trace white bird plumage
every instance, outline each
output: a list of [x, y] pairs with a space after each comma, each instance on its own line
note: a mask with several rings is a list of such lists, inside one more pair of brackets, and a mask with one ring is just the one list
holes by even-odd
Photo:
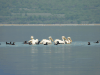
[[39, 44], [39, 40], [37, 38], [36, 40], [32, 38], [34, 37], [32, 36], [31, 35], [31, 40], [27, 41], [33, 44], [31, 45]]
[[[35, 37], [31, 36], [31, 40], [27, 41], [33, 45], [41, 43], [39, 44], [49, 45], [47, 44], [52, 44], [53, 39], [52, 38], [51, 36], [47, 37], [50, 39], [44, 39], [40, 42], [38, 39], [34, 40], [36, 39], [32, 39]], [[62, 40], [56, 39], [54, 42], [55, 45], [60, 44], [70, 44], [72, 41], [70, 37], [69, 36], [66, 40], [65, 36], [62, 36]]]
[[54, 42], [55, 45], [60, 44], [70, 44], [72, 41], [70, 37], [69, 36], [66, 40], [65, 36], [62, 36], [62, 40], [56, 39]]
[[45, 39], [44, 39], [39, 43], [41, 44], [45, 44], [43, 45], [47, 44], [45, 45], [49, 44], [52, 44], [53, 39], [51, 38], [53, 37], [49, 36], [49, 40]]
[[65, 41], [68, 45], [69, 44], [72, 42], [71, 37], [67, 37], [69, 38], [65, 39]]
[[64, 37], [65, 36], [62, 36], [62, 40], [56, 39], [54, 42], [54, 44], [65, 44]]

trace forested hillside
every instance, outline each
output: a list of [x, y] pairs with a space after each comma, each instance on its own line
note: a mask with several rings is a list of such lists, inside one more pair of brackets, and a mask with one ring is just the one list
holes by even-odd
[[75, 24], [87, 24], [91, 23], [90, 24], [94, 23], [96, 24], [100, 23], [100, 0], [0, 0], [0, 23], [3, 24], [72, 24], [70, 23]]

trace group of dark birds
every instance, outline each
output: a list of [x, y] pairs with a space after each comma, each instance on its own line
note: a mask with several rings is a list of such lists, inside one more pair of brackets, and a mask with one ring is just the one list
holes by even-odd
[[[11, 43], [13, 42], [8, 43], [7, 41], [6, 44], [7, 45], [15, 45], [15, 42]], [[27, 43], [27, 41], [23, 41], [25, 42], [22, 44], [27, 44], [31, 45], [32, 43], [31, 42]]]
[[[7, 44], [10, 45], [15, 45], [15, 42], [11, 43], [13, 42], [7, 43], [9, 42], [6, 42], [6, 46]], [[32, 45], [32, 43], [31, 42], [27, 43], [27, 41], [23, 41], [25, 42], [22, 44], [27, 44]], [[93, 43], [99, 43], [99, 41], [95, 42]], [[89, 45], [91, 45], [89, 41], [88, 44]], [[1, 42], [0, 44], [1, 46]], [[39, 44], [38, 42], [37, 44]], [[45, 44], [44, 43], [44, 45], [45, 45]]]
[[6, 41], [6, 46], [7, 44], [11, 45], [15, 45], [15, 42], [11, 43], [12, 42], [8, 43]]
[[[32, 45], [32, 43], [30, 42], [26, 43], [28, 42], [26, 41], [25, 40], [23, 44], [27, 44]], [[40, 42], [40, 40], [38, 43], [34, 43], [38, 45]]]
[[27, 43], [27, 41], [26, 42], [25, 40], [23, 44], [27, 44], [32, 45], [32, 43], [31, 42]]
[[[95, 42], [93, 43], [99, 43], [99, 41]], [[91, 45], [89, 41], [88, 44], [89, 45]]]
[[[15, 42], [11, 43], [10, 41], [10, 43], [6, 42], [6, 46], [7, 44], [10, 45], [15, 45]], [[32, 43], [31, 42], [27, 43], [27, 40], [26, 42], [25, 40], [23, 44], [27, 44], [32, 45]]]

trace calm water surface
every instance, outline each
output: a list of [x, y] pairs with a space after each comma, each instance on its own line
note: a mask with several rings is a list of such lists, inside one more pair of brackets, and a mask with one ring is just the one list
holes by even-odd
[[[33, 26], [1, 26], [0, 29], [0, 44], [1, 42], [0, 49], [0, 75], [100, 75], [100, 43], [93, 43], [96, 42], [98, 40], [100, 40], [100, 26], [61, 26], [63, 27], [57, 26], [50, 26], [52, 27], [46, 26], [48, 27], [40, 26], [39, 27]], [[33, 35], [35, 39], [39, 39], [40, 41], [43, 39], [48, 39], [49, 36], [52, 36], [53, 40], [57, 39], [61, 39], [61, 36], [69, 37], [69, 36], [71, 37], [73, 42], [71, 44], [59, 45], [54, 45], [53, 43], [50, 45], [44, 46], [46, 45], [37, 45], [31, 46], [33, 45], [26, 45], [21, 43], [26, 40], [30, 40], [30, 36], [31, 36]], [[16, 42], [14, 46], [5, 44], [6, 40], [8, 42], [12, 41]], [[91, 42], [91, 45], [87, 45], [87, 42]]]

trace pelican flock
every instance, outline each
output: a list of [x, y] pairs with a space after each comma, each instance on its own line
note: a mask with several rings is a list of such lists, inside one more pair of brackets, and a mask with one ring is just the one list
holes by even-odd
[[72, 41], [70, 37], [69, 36], [66, 40], [65, 36], [62, 36], [62, 40], [56, 39], [54, 42], [55, 45], [60, 44], [71, 44]]
[[44, 44], [45, 45], [52, 44], [53, 41], [54, 43], [54, 45], [63, 44], [71, 44], [72, 41], [70, 37], [69, 36], [66, 40], [65, 36], [62, 36], [62, 40], [56, 39], [54, 42], [51, 36], [47, 37], [50, 39], [44, 39], [41, 41], [40, 42], [37, 38], [36, 41], [33, 36], [31, 36], [31, 40], [28, 41], [28, 43], [27, 42], [26, 40], [24, 43], [25, 44], [30, 44], [29, 45], [33, 44], [31, 45], [40, 44]]

